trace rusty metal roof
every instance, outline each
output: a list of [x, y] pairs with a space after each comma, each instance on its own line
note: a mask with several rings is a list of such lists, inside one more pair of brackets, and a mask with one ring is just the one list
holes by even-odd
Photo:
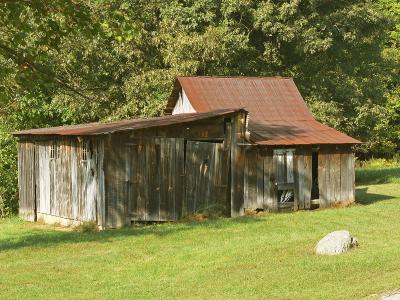
[[15, 136], [30, 135], [54, 135], [73, 136], [96, 135], [107, 134], [120, 131], [133, 130], [155, 127], [165, 126], [177, 124], [183, 124], [206, 119], [230, 114], [245, 110], [238, 108], [226, 108], [224, 109], [201, 113], [192, 113], [159, 117], [149, 118], [145, 119], [143, 118], [103, 123], [94, 123], [45, 128], [26, 130], [20, 131], [13, 133]]
[[179, 92], [183, 88], [193, 108], [200, 113], [230, 107], [244, 107], [249, 113], [249, 120], [250, 140], [255, 143], [265, 145], [295, 145], [318, 144], [359, 144], [359, 141], [348, 136], [315, 120], [304, 101], [292, 78], [276, 77], [216, 77], [201, 76], [197, 77], [177, 77], [172, 93], [164, 113], [171, 113], [179, 96]]

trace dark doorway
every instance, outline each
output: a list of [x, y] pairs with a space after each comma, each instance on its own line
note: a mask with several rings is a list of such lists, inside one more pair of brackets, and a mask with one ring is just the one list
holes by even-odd
[[319, 195], [318, 178], [318, 153], [317, 149], [313, 149], [312, 156], [312, 184], [311, 195], [311, 199], [319, 199]]

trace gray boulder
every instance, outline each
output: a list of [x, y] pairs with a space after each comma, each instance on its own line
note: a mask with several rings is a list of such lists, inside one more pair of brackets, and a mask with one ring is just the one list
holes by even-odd
[[385, 295], [380, 298], [382, 300], [400, 300], [400, 293], [392, 293], [394, 294], [389, 294]]
[[351, 248], [358, 245], [357, 240], [353, 237], [351, 235], [348, 230], [342, 230], [336, 231], [330, 233], [320, 240], [317, 245], [315, 249], [316, 254], [323, 255], [337, 255], [346, 252]]

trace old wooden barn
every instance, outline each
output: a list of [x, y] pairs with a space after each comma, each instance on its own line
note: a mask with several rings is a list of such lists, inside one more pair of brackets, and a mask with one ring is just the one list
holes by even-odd
[[361, 142], [320, 123], [314, 119], [291, 78], [233, 77], [177, 77], [163, 117], [27, 130], [15, 133], [18, 139], [19, 194], [20, 216], [28, 221], [42, 220], [47, 223], [76, 224], [88, 221], [95, 222], [100, 228], [125, 226], [135, 221], [172, 221], [193, 213], [214, 210], [229, 216], [243, 215], [246, 210], [266, 210], [270, 211], [310, 209], [314, 207], [328, 207], [338, 203], [354, 202], [354, 157], [351, 147]]

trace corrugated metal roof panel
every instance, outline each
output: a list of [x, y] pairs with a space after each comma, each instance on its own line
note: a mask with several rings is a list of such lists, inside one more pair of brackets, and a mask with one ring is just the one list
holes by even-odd
[[241, 111], [244, 109], [232, 108], [226, 108], [224, 109], [201, 113], [192, 113], [175, 115], [143, 119], [135, 119], [118, 121], [106, 123], [94, 123], [45, 128], [26, 130], [16, 132], [13, 134], [17, 136], [24, 135], [70, 135], [77, 136], [106, 134], [119, 131], [134, 130], [155, 127], [165, 126], [177, 124], [182, 124], [225, 115]]
[[320, 123], [314, 120], [309, 121], [296, 121], [274, 122], [269, 123], [265, 122], [261, 124], [253, 122], [249, 124], [250, 136], [250, 140], [256, 144], [265, 145], [296, 145], [319, 144], [358, 144], [358, 141], [334, 129]]
[[198, 112], [203, 112], [230, 107], [243, 107], [248, 111], [250, 116], [249, 127], [253, 141], [258, 144], [269, 145], [342, 144], [359, 144], [359, 141], [316, 121], [308, 109], [292, 78], [272, 77], [177, 77], [174, 88], [165, 111], [167, 113], [171, 113], [178, 97], [179, 91], [183, 88], [194, 109]]

